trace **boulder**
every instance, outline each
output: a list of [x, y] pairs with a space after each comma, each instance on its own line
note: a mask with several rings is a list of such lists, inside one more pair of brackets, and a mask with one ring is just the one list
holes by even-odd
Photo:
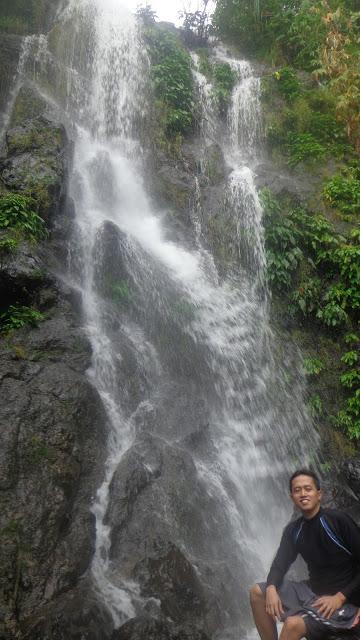
[[110, 640], [209, 640], [209, 638], [202, 630], [183, 628], [179, 629], [167, 620], [163, 619], [159, 619], [143, 616], [128, 621], [121, 627], [113, 632]]
[[250, 581], [244, 570], [240, 572], [238, 554], [231, 539], [224, 536], [227, 528], [225, 515], [220, 504], [209, 494], [205, 485], [199, 477], [192, 457], [183, 447], [166, 443], [162, 438], [140, 431], [139, 438], [123, 457], [110, 485], [110, 500], [105, 522], [111, 527], [111, 543], [110, 554], [112, 581], [119, 586], [128, 581], [139, 585], [141, 595], [145, 602], [158, 602], [162, 615], [180, 628], [190, 627], [201, 630], [206, 634], [214, 634], [228, 619], [239, 620], [239, 602], [247, 602], [246, 584]]
[[111, 617], [104, 606], [100, 604], [88, 581], [84, 581], [79, 587], [70, 593], [61, 596], [55, 606], [45, 606], [34, 615], [25, 620], [22, 624], [21, 631], [28, 640], [110, 640], [113, 624]]

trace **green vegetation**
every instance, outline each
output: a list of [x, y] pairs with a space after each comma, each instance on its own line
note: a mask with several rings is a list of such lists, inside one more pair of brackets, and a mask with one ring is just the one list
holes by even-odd
[[[313, 89], [298, 80], [293, 71], [290, 75], [286, 66], [285, 81], [282, 80], [283, 68], [263, 80], [263, 99], [265, 107], [267, 140], [269, 149], [275, 162], [281, 161], [285, 158], [288, 165], [294, 169], [300, 164], [315, 168], [321, 167], [322, 163], [331, 158], [350, 161], [354, 158], [354, 150], [347, 140], [346, 129], [337, 118], [336, 111], [336, 103], [329, 89], [323, 88]], [[356, 167], [351, 174], [343, 176], [349, 191], [356, 188], [351, 179], [356, 182]], [[333, 192], [329, 192], [329, 200], [334, 197]]]
[[28, 33], [39, 31], [43, 28], [46, 16], [47, 0], [2, 0], [1, 6], [0, 31], [22, 35]]
[[118, 306], [123, 306], [128, 304], [131, 299], [132, 295], [128, 284], [125, 280], [121, 280], [111, 284], [110, 291], [113, 302]]
[[225, 115], [228, 105], [232, 90], [236, 82], [236, 74], [228, 63], [221, 63], [210, 59], [209, 50], [204, 48], [196, 49], [200, 59], [199, 69], [213, 84], [213, 98], [220, 113]]
[[3, 261], [6, 256], [15, 251], [18, 246], [18, 240], [14, 237], [6, 237], [1, 239], [0, 240], [0, 263]]
[[265, 218], [265, 231], [269, 282], [280, 292], [292, 289], [290, 310], [293, 314], [300, 313], [302, 317], [316, 318], [329, 327], [348, 325], [351, 317], [356, 320], [360, 305], [360, 245], [358, 233], [352, 232], [346, 237], [338, 233], [327, 219], [320, 215], [298, 208], [291, 208], [284, 214], [280, 204], [267, 190], [262, 195]]
[[[336, 355], [333, 364], [334, 370], [339, 371], [338, 384], [342, 389], [339, 393], [340, 407], [336, 413], [329, 416], [333, 425], [341, 428], [350, 439], [360, 438], [360, 396], [359, 341], [355, 330], [359, 321], [360, 299], [360, 236], [358, 227], [350, 228], [346, 234], [339, 233], [331, 222], [323, 216], [308, 210], [293, 206], [287, 201], [278, 201], [267, 189], [261, 194], [264, 213], [268, 276], [272, 288], [287, 304], [288, 317], [309, 332], [316, 331], [329, 336], [329, 346]], [[329, 375], [326, 365], [314, 347], [313, 353], [303, 361], [307, 375], [321, 379]], [[326, 409], [320, 393], [318, 400], [315, 395], [309, 403], [309, 409], [314, 418], [320, 419]], [[343, 345], [343, 353], [335, 351], [335, 343]], [[347, 205], [352, 206], [353, 200], [349, 199]]]
[[187, 133], [193, 127], [193, 81], [191, 69], [191, 58], [176, 35], [155, 25], [144, 28], [144, 33], [151, 64], [151, 76], [153, 92], [156, 100], [158, 127], [160, 127], [160, 135], [171, 138]]
[[357, 169], [348, 169], [342, 174], [335, 175], [334, 177], [327, 181], [324, 187], [323, 192], [325, 200], [333, 207], [337, 208], [344, 216], [360, 214], [360, 167]]
[[314, 419], [315, 418], [321, 416], [321, 415], [323, 411], [323, 404], [321, 399], [319, 395], [317, 394], [313, 396], [312, 396], [309, 401], [308, 406], [310, 413]]
[[214, 63], [212, 69], [212, 73], [214, 85], [213, 95], [220, 112], [224, 113], [228, 105], [232, 90], [236, 81], [236, 75], [228, 63]]
[[221, 63], [210, 59], [209, 53], [208, 49], [201, 48], [197, 50], [200, 60], [199, 70], [213, 83], [213, 97], [221, 114], [225, 114], [228, 105], [232, 90], [236, 82], [236, 74], [228, 63]]
[[26, 461], [33, 465], [43, 464], [45, 461], [50, 463], [56, 461], [56, 450], [53, 448], [46, 445], [42, 438], [37, 435], [33, 435], [28, 443], [26, 451]]
[[4, 195], [0, 196], [0, 229], [3, 229], [14, 232], [20, 232], [24, 237], [34, 241], [42, 239], [46, 237], [46, 231], [43, 219], [33, 210], [35, 205], [33, 199], [19, 194], [9, 193]]
[[279, 93], [289, 102], [291, 102], [297, 97], [301, 94], [301, 85], [294, 70], [288, 67], [284, 67], [273, 74], [274, 79], [277, 81]]
[[278, 79], [280, 90], [286, 92], [289, 100], [294, 99], [298, 93], [295, 70], [299, 69], [312, 72], [315, 79], [331, 90], [336, 116], [344, 125], [348, 138], [357, 149], [360, 145], [360, 116], [358, 107], [360, 92], [360, 51], [358, 3], [346, 0], [264, 0], [260, 3], [256, 0], [217, 0], [213, 23], [215, 29], [222, 39], [234, 44], [244, 51], [276, 65], [286, 65], [279, 73]]
[[311, 376], [315, 375], [319, 375], [324, 368], [324, 364], [323, 363], [320, 359], [316, 358], [305, 358], [303, 363], [306, 373]]
[[37, 310], [31, 307], [16, 305], [11, 305], [8, 309], [0, 315], [0, 333], [7, 334], [11, 332], [22, 328], [26, 326], [31, 326], [36, 327], [40, 321], [44, 320], [44, 315]]

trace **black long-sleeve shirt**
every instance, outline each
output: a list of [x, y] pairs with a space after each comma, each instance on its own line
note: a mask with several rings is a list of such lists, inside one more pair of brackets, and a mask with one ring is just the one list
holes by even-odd
[[302, 556], [308, 566], [310, 586], [313, 592], [318, 595], [332, 595], [340, 591], [351, 602], [360, 607], [360, 530], [351, 517], [344, 513], [335, 510], [321, 509], [317, 515], [308, 520], [302, 517], [290, 523], [285, 527], [280, 544], [267, 579], [267, 585], [280, 586], [286, 573], [298, 554]]

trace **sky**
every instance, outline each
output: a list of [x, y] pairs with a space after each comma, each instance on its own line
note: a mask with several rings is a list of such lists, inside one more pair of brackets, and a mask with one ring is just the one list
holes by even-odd
[[[132, 10], [136, 10], [137, 6], [141, 5], [150, 4], [152, 8], [157, 14], [159, 20], [166, 21], [170, 21], [175, 23], [179, 23], [178, 13], [183, 10], [190, 11], [195, 11], [201, 7], [201, 0], [123, 0], [121, 1]], [[209, 2], [212, 4], [212, 10], [214, 3]]]

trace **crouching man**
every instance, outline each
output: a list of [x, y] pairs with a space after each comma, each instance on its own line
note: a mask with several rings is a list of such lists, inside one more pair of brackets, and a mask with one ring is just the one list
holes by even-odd
[[[318, 476], [308, 469], [302, 469], [295, 472], [290, 479], [290, 493], [295, 506], [301, 510], [301, 517], [285, 526], [278, 550], [269, 572], [266, 583], [259, 583], [251, 588], [250, 599], [255, 623], [262, 640], [277, 640], [276, 620], [284, 622], [279, 640], [299, 640], [303, 637], [313, 640], [319, 640], [329, 635], [351, 629], [355, 630], [360, 620], [360, 530], [352, 519], [345, 513], [321, 508], [322, 493]], [[297, 582], [283, 579], [299, 553], [308, 565], [309, 580]]]

